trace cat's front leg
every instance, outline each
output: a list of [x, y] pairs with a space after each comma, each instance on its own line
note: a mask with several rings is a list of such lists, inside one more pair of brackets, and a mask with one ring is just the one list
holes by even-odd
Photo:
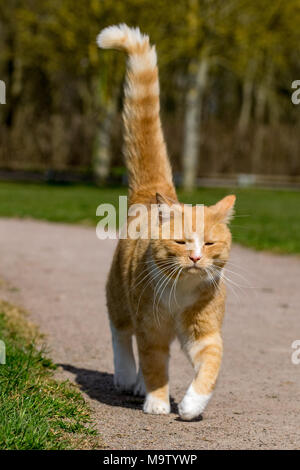
[[147, 340], [137, 337], [140, 365], [144, 379], [146, 390], [146, 395], [143, 407], [143, 412], [151, 414], [169, 414], [170, 409], [168, 374], [169, 345], [164, 345], [153, 342], [148, 342]]
[[195, 372], [195, 376], [178, 408], [180, 417], [185, 420], [191, 420], [199, 416], [204, 410], [212, 394], [218, 375], [221, 363], [222, 355], [222, 340], [219, 332], [200, 337], [196, 340], [188, 342], [185, 349], [193, 365]]

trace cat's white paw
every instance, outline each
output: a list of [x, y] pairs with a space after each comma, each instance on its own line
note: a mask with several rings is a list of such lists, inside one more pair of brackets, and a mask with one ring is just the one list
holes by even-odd
[[191, 420], [199, 416], [204, 410], [211, 396], [211, 394], [206, 395], [202, 395], [195, 392], [193, 386], [191, 384], [184, 397], [180, 404], [179, 403], [178, 409], [180, 417], [184, 420]]
[[146, 389], [142, 372], [141, 373], [141, 369], [139, 369], [136, 382], [134, 388], [134, 392], [133, 390], [134, 395], [139, 396], [145, 396], [146, 394]]
[[144, 403], [143, 410], [145, 413], [154, 414], [166, 414], [170, 413], [170, 403], [163, 400], [154, 396], [154, 395], [150, 393], [146, 395], [146, 399]]

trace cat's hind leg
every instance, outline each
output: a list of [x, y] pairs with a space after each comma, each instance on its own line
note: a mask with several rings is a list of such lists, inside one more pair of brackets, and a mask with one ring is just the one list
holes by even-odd
[[139, 396], [145, 396], [146, 394], [146, 389], [143, 375], [142, 370], [140, 365], [139, 370], [137, 376], [136, 383], [134, 387], [134, 395]]
[[114, 384], [117, 390], [121, 392], [132, 392], [136, 383], [136, 368], [132, 344], [132, 332], [129, 330], [118, 329], [110, 322], [112, 336], [112, 340], [114, 360]]

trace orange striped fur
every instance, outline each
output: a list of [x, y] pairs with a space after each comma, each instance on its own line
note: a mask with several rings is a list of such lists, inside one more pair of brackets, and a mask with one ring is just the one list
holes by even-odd
[[[231, 236], [228, 226], [233, 210], [235, 196], [228, 196], [213, 206], [204, 208], [204, 241], [194, 230], [195, 209], [193, 209], [189, 226], [182, 240], [142, 239], [123, 239], [119, 241], [113, 260], [107, 284], [107, 301], [113, 341], [115, 373], [114, 382], [119, 390], [145, 395], [144, 412], [164, 415], [170, 411], [168, 378], [169, 347], [172, 341], [177, 337], [195, 369], [195, 376], [179, 406], [179, 413], [182, 419], [190, 420], [197, 417], [204, 409], [215, 386], [221, 362], [222, 352], [221, 329], [225, 305], [225, 287], [222, 276], [222, 271], [228, 258], [231, 245]], [[163, 201], [169, 204], [174, 201], [179, 212], [185, 212], [184, 206], [178, 202], [172, 179], [172, 174], [162, 131], [159, 112], [159, 87], [155, 48], [149, 44], [149, 38], [136, 29], [129, 28], [125, 25], [108, 27], [100, 33], [97, 40], [100, 48], [112, 48], [125, 51], [128, 55], [124, 105], [125, 157], [129, 175], [129, 188], [130, 204], [137, 203], [149, 204]], [[132, 336], [136, 335], [139, 357], [139, 369], [136, 368], [132, 347]]]

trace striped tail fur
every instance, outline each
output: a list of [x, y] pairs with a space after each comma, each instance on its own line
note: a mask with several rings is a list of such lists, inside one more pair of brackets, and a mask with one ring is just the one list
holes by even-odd
[[116, 49], [125, 51], [128, 55], [125, 89], [125, 96], [123, 116], [125, 131], [125, 157], [129, 175], [129, 188], [132, 195], [137, 194], [161, 192], [172, 197], [176, 197], [172, 179], [172, 173], [161, 126], [160, 115], [159, 84], [156, 52], [155, 47], [150, 45], [148, 36], [142, 34], [138, 28], [130, 28], [124, 24], [107, 27], [97, 36], [97, 43], [100, 48], [107, 49]]

